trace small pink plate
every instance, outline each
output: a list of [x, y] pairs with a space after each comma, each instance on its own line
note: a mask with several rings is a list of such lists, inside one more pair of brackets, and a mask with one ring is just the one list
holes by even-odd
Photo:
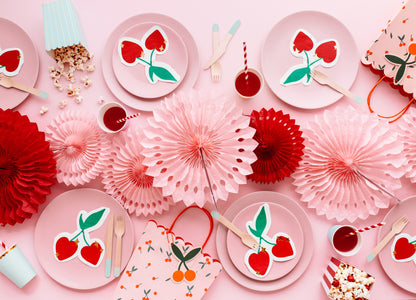
[[[14, 23], [4, 18], [0, 18], [0, 49], [15, 48], [22, 49], [24, 60], [21, 70], [17, 75], [12, 77], [14, 81], [33, 87], [37, 81], [39, 69], [39, 58], [37, 50], [33, 42], [25, 31], [20, 27]], [[0, 86], [0, 109], [12, 109], [19, 105], [30, 95], [26, 92], [21, 91], [14, 88], [5, 88]]]
[[261, 281], [250, 278], [241, 272], [236, 267], [229, 256], [229, 252], [227, 248], [228, 229], [224, 226], [218, 226], [216, 238], [216, 244], [218, 256], [222, 264], [224, 269], [231, 278], [241, 285], [252, 290], [265, 292], [279, 290], [295, 282], [304, 272], [311, 261], [314, 249], [313, 234], [311, 224], [307, 215], [300, 205], [288, 197], [279, 193], [268, 191], [260, 191], [247, 194], [233, 203], [231, 205], [224, 214], [225, 219], [232, 220], [243, 210], [252, 204], [271, 203], [279, 205], [285, 208], [293, 214], [298, 221], [302, 229], [304, 240], [304, 246], [298, 262], [294, 267], [287, 275], [277, 279], [268, 281]]
[[313, 35], [317, 42], [328, 39], [334, 39], [338, 41], [340, 49], [340, 55], [338, 61], [335, 66], [327, 68], [320, 66], [316, 69], [326, 74], [335, 82], [346, 89], [350, 89], [356, 77], [360, 60], [355, 42], [350, 32], [340, 21], [329, 15], [321, 12], [313, 11], [303, 11], [288, 16], [277, 23], [272, 29], [268, 35], [262, 49], [261, 60], [262, 69], [265, 80], [275, 95], [288, 104], [298, 108], [311, 109], [321, 108], [336, 102], [344, 96], [327, 86], [323, 86], [314, 81], [310, 85], [306, 86], [301, 83], [286, 86], [280, 85], [280, 80], [290, 67], [302, 64], [303, 60], [291, 54], [290, 49], [291, 39], [298, 29], [303, 29]]
[[168, 64], [179, 74], [180, 80], [174, 83], [158, 81], [154, 84], [150, 83], [145, 74], [145, 68], [141, 63], [134, 66], [127, 66], [122, 63], [118, 51], [118, 43], [115, 45], [112, 59], [113, 69], [115, 76], [122, 87], [132, 94], [139, 97], [151, 99], [164, 96], [172, 92], [180, 85], [186, 74], [188, 65], [188, 53], [187, 48], [182, 39], [176, 32], [166, 25], [150, 22], [132, 26], [122, 34], [121, 38], [128, 37], [140, 40], [149, 29], [156, 25], [162, 28], [168, 38], [169, 44], [167, 51], [162, 55], [155, 54], [155, 60]]
[[[416, 278], [416, 265], [413, 261], [403, 262], [395, 262], [392, 257], [391, 252], [391, 247], [393, 242], [393, 238], [378, 255], [381, 265], [389, 278], [399, 286], [405, 290], [416, 294], [416, 286], [414, 278]], [[394, 222], [402, 216], [407, 216], [410, 222], [405, 227], [401, 233], [407, 233], [412, 236], [416, 236], [416, 196], [412, 196], [394, 206], [386, 215], [384, 219], [385, 225], [379, 229], [377, 242], [380, 242], [391, 229]]]
[[245, 253], [250, 249], [242, 244], [241, 239], [230, 231], [228, 231], [227, 238], [227, 244], [228, 254], [235, 267], [242, 273], [252, 279], [263, 281], [269, 281], [278, 279], [286, 275], [293, 270], [302, 255], [304, 243], [303, 231], [301, 225], [292, 212], [280, 205], [269, 202], [265, 202], [263, 203], [257, 203], [250, 205], [238, 213], [232, 221], [232, 223], [243, 231], [247, 231], [246, 226], [247, 222], [252, 221], [258, 210], [263, 204], [268, 203], [270, 209], [271, 225], [266, 235], [271, 238], [278, 232], [282, 232], [288, 234], [293, 241], [296, 249], [296, 256], [290, 260], [282, 262], [273, 261], [272, 266], [267, 276], [261, 278], [256, 276], [250, 272], [244, 262]]
[[[116, 200], [110, 196], [98, 190], [84, 188], [86, 189], [76, 189], [63, 193], [55, 198], [44, 210], [39, 218], [35, 229], [34, 244], [36, 254], [39, 262], [48, 275], [56, 281], [61, 284], [68, 287], [81, 290], [93, 289], [105, 285], [114, 279], [114, 275], [109, 278], [105, 277], [105, 259], [102, 260], [100, 265], [96, 268], [88, 266], [82, 262], [77, 258], [63, 262], [59, 262], [55, 259], [53, 249], [54, 238], [61, 232], [66, 232], [73, 233], [77, 228], [77, 219], [78, 213], [82, 210], [88, 212], [101, 207], [106, 207], [110, 209], [109, 214], [100, 228], [91, 232], [91, 238], [101, 239], [104, 243], [107, 225], [112, 213], [115, 219], [118, 215], [123, 215], [125, 220], [125, 233], [123, 237], [121, 271], [125, 268], [130, 258], [134, 245], [134, 227], [128, 214]], [[112, 276], [114, 269], [115, 247], [115, 238], [114, 236], [113, 243]]]

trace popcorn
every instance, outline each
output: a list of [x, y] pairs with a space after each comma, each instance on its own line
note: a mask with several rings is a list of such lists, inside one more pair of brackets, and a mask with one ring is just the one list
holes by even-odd
[[322, 279], [322, 284], [327, 293], [328, 297], [335, 300], [354, 300], [359, 299], [364, 300], [368, 300], [370, 295], [370, 290], [375, 280], [375, 278], [365, 272], [347, 264], [343, 263], [335, 258], [331, 258], [331, 261]]
[[81, 95], [80, 94], [80, 90], [82, 89], [75, 87], [74, 88], [72, 84], [69, 84], [66, 89], [67, 91], [67, 96], [72, 97]]
[[74, 101], [76, 102], [74, 103], [80, 104], [82, 102], [83, 98], [82, 96], [77, 96]]
[[89, 72], [93, 72], [95, 69], [95, 65], [93, 64], [89, 64], [91, 65], [86, 66], [86, 71]]
[[83, 83], [86, 88], [90, 86], [91, 86], [92, 82], [93, 81], [89, 80], [88, 76], [85, 76], [81, 78], [81, 82]]
[[104, 103], [104, 97], [102, 96], [101, 95], [97, 101], [99, 105], [100, 103], [100, 105]]
[[40, 110], [40, 114], [43, 115], [48, 112], [48, 107], [42, 106]]
[[66, 107], [67, 103], [67, 101], [65, 100], [63, 100], [59, 102], [59, 108], [63, 109], [64, 108]]

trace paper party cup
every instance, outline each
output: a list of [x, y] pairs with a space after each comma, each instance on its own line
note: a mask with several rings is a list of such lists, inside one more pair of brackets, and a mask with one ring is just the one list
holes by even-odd
[[335, 225], [330, 227], [328, 231], [328, 238], [334, 250], [339, 254], [343, 256], [351, 256], [356, 254], [360, 250], [362, 242], [361, 236], [355, 227], [348, 225]]
[[36, 273], [26, 258], [17, 246], [13, 244], [13, 246], [5, 251], [0, 257], [0, 272], [2, 273], [13, 282], [20, 288], [24, 286], [35, 277]]
[[[97, 119], [98, 124], [103, 131], [110, 133], [116, 133], [124, 129], [127, 123], [125, 119], [127, 116], [127, 112], [125, 108], [121, 105], [115, 102], [110, 102], [112, 103], [107, 103], [101, 106], [98, 112]], [[121, 122], [116, 122], [121, 119], [125, 120]]]
[[260, 72], [252, 68], [248, 68], [247, 73], [247, 81], [246, 76], [244, 69], [238, 72], [235, 78], [234, 83], [234, 88], [237, 93], [241, 98], [246, 99], [250, 99], [258, 95], [261, 91], [264, 85], [264, 81], [263, 77]]

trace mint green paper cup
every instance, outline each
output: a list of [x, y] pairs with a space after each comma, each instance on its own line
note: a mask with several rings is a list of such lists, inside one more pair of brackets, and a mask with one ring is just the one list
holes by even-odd
[[13, 246], [6, 250], [0, 257], [0, 272], [2, 273], [13, 282], [20, 288], [22, 288], [36, 276], [36, 272], [27, 260], [26, 258], [17, 246], [13, 244]]

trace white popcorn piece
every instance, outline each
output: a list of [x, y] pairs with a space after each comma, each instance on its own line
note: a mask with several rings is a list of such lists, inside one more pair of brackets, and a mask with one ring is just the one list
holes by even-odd
[[83, 101], [83, 97], [81, 96], [77, 96], [77, 98], [76, 96], [74, 100], [75, 102], [75, 103], [79, 104]]
[[99, 105], [100, 103], [100, 105], [104, 103], [104, 97], [102, 96], [101, 95], [97, 101]]
[[48, 107], [44, 106], [42, 106], [40, 110], [40, 114], [43, 115], [48, 112]]
[[86, 67], [86, 71], [89, 72], [93, 72], [95, 69], [95, 65], [93, 64], [88, 65]]
[[65, 100], [63, 100], [59, 102], [59, 108], [63, 109], [64, 108], [66, 107], [67, 103], [67, 101]]

